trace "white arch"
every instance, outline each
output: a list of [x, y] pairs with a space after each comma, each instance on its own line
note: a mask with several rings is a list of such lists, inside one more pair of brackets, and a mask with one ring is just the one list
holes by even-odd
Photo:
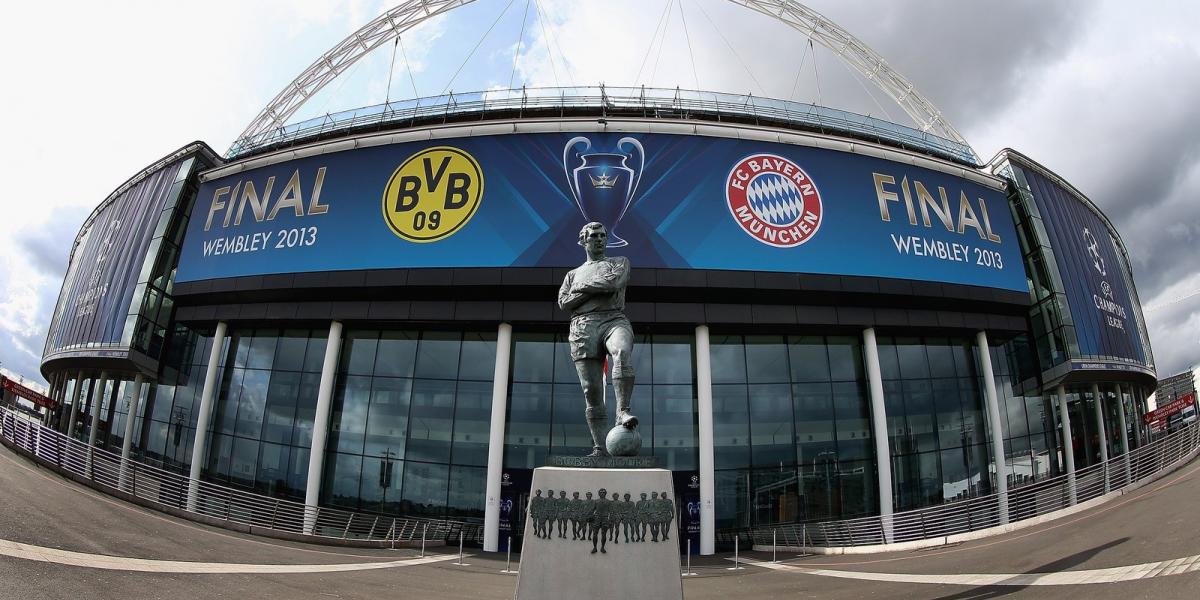
[[[306, 100], [367, 54], [423, 22], [476, 0], [408, 0], [376, 18], [343, 40], [321, 56], [282, 90], [274, 98], [243, 131], [238, 140], [253, 138], [284, 125]], [[943, 116], [939, 110], [902, 75], [891, 68], [883, 58], [843, 28], [811, 9], [793, 0], [728, 0], [734, 3], [782, 22], [827, 48], [886, 93], [925, 131], [968, 146], [966, 141]]]

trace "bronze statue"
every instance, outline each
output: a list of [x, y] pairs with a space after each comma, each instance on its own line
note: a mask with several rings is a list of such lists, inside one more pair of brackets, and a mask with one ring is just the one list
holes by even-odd
[[[567, 273], [559, 290], [558, 306], [572, 314], [569, 335], [570, 354], [575, 363], [586, 403], [585, 415], [593, 441], [592, 456], [602, 457], [611, 455], [606, 447], [607, 421], [604, 404], [604, 363], [606, 355], [612, 358], [612, 377], [617, 403], [617, 424], [631, 431], [637, 427], [638, 419], [630, 413], [630, 402], [634, 384], [634, 374], [631, 356], [633, 344], [633, 330], [623, 312], [626, 286], [629, 280], [631, 267], [627, 257], [605, 257], [608, 234], [604, 226], [596, 221], [584, 226], [579, 234], [579, 244], [585, 248], [588, 258], [583, 264]], [[636, 455], [637, 449], [634, 445], [629, 455]]]

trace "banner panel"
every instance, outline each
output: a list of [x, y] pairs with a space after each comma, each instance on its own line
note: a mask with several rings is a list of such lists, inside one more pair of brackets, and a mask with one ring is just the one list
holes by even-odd
[[131, 305], [161, 213], [177, 195], [176, 181], [186, 157], [148, 175], [105, 206], [94, 217], [82, 235], [71, 259], [48, 334], [45, 349], [47, 355], [65, 349], [84, 349], [107, 346], [127, 346], [123, 339]]
[[583, 223], [596, 220], [608, 225], [610, 254], [628, 256], [635, 266], [857, 275], [922, 280], [1024, 291], [1028, 290], [1014, 227], [1004, 194], [963, 178], [896, 162], [830, 150], [755, 141], [662, 134], [584, 134], [559, 133], [471, 137], [364, 148], [299, 159], [227, 176], [201, 185], [176, 273], [179, 282], [255, 275], [317, 271], [433, 267], [575, 267], [583, 257], [576, 238]]
[[1117, 246], [1104, 222], [1083, 200], [1034, 169], [1028, 168], [1023, 170], [1040, 213], [1061, 275], [1081, 353], [1084, 358], [1110, 358], [1131, 360], [1141, 364], [1150, 364], [1135, 297], [1131, 292], [1132, 283], [1118, 254]]

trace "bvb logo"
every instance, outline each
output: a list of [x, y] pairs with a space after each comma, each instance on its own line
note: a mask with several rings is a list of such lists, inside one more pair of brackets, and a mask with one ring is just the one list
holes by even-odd
[[442, 146], [428, 148], [409, 157], [394, 171], [385, 188], [382, 200], [382, 210], [384, 219], [393, 233], [406, 240], [419, 243], [433, 242], [449, 237], [463, 227], [477, 211], [482, 197], [484, 182], [481, 167], [472, 156], [457, 148]]

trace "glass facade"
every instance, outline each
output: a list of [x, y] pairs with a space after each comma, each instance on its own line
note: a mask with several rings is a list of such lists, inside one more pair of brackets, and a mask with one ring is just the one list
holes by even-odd
[[984, 407], [974, 348], [971, 340], [950, 338], [880, 337], [878, 344], [885, 399], [890, 447], [894, 505], [898, 511], [933, 505], [989, 493], [992, 488]]
[[[592, 442], [584, 417], [585, 404], [576, 370], [567, 348], [565, 334], [516, 333], [514, 337], [505, 437], [504, 468], [531, 469], [544, 465], [547, 455], [582, 455], [592, 452]], [[633, 358], [636, 383], [632, 401], [632, 412], [639, 417], [639, 428], [643, 441], [641, 454], [659, 456], [662, 466], [676, 472], [698, 469], [698, 436], [694, 371], [694, 344], [691, 336], [641, 334], [635, 338]], [[606, 390], [606, 406], [610, 423], [615, 423], [615, 396], [610, 383]]]
[[711, 340], [716, 506], [717, 529], [860, 516], [878, 511], [875, 465], [861, 343], [856, 337], [714, 335]]
[[[382, 513], [438, 517], [482, 517], [496, 347], [495, 332], [465, 332], [349, 330], [344, 335], [335, 386], [321, 497], [321, 504]], [[295, 433], [307, 447], [311, 433], [312, 412], [298, 407]], [[318, 385], [319, 361], [312, 386]], [[307, 388], [302, 376], [298, 387]]]

